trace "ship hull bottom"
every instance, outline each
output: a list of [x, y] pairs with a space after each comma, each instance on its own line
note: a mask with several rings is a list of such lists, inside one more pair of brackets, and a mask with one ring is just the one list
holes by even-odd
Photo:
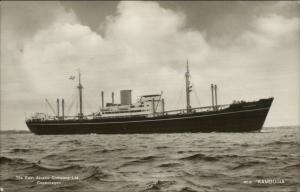
[[141, 134], [164, 133], [186, 133], [209, 132], [256, 132], [261, 130], [269, 110], [270, 104], [267, 108], [266, 106], [260, 108], [244, 109], [245, 110], [222, 112], [222, 111], [206, 114], [179, 115], [171, 118], [162, 116], [163, 117], [152, 118], [136, 119], [132, 118], [129, 120], [118, 121], [114, 122], [110, 121], [103, 122], [103, 120], [92, 120], [72, 121], [74, 122], [67, 121], [42, 123], [26, 122], [29, 129], [32, 132], [39, 135], [72, 134]]

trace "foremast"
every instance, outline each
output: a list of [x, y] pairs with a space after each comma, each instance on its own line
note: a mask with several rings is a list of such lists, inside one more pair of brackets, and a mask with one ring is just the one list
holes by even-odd
[[79, 94], [79, 111], [78, 118], [81, 119], [83, 118], [83, 114], [82, 107], [83, 109], [82, 96], [82, 91], [83, 87], [81, 83], [81, 74], [79, 69], [79, 78], [78, 78], [79, 80], [77, 88], [78, 88]]
[[191, 112], [190, 97], [190, 92], [192, 91], [191, 87], [192, 88], [190, 84], [190, 75], [189, 70], [188, 59], [187, 62], [187, 70], [185, 74], [186, 84], [186, 107], [187, 113], [190, 113]]

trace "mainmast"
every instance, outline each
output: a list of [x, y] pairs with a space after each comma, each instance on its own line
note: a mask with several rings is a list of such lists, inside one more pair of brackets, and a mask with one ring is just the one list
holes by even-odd
[[79, 91], [79, 105], [80, 109], [79, 107], [79, 112], [78, 116], [80, 119], [83, 118], [82, 105], [82, 91], [83, 87], [81, 83], [81, 74], [79, 69], [79, 82], [77, 87]]
[[190, 97], [190, 92], [192, 91], [191, 89], [190, 82], [189, 78], [190, 78], [189, 68], [188, 63], [188, 59], [187, 61], [187, 70], [185, 74], [186, 82], [186, 107], [187, 113], [190, 113], [191, 112]]

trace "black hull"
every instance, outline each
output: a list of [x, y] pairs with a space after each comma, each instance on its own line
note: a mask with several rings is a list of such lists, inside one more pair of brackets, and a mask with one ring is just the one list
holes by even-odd
[[251, 132], [260, 131], [262, 128], [269, 110], [272, 104], [273, 98], [268, 99], [263, 99], [256, 102], [250, 102], [230, 105], [229, 108], [212, 112], [202, 112], [187, 114], [168, 115], [150, 118], [142, 117], [119, 118], [107, 119], [77, 120], [53, 121], [55, 120], [49, 121], [37, 122], [27, 121], [26, 123], [31, 132], [40, 135], [45, 134], [49, 135], [60, 134], [90, 134], [94, 133], [99, 134], [137, 134], [160, 133], [183, 133], [188, 132], [192, 133], [201, 132]]

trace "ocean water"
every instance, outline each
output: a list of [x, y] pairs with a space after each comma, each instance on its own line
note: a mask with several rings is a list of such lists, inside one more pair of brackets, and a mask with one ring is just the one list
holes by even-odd
[[287, 191], [300, 191], [300, 146], [299, 127], [276, 127], [274, 128], [265, 128], [259, 133], [237, 133], [153, 134], [145, 135], [141, 134], [127, 135], [73, 135], [51, 136], [38, 136], [31, 134], [1, 134], [1, 155], [0, 159], [1, 179], [0, 187], [2, 191], [76, 191], [81, 192], [90, 191], [117, 192], [162, 191], [182, 192], [207, 191], [262, 191], [266, 192]]

